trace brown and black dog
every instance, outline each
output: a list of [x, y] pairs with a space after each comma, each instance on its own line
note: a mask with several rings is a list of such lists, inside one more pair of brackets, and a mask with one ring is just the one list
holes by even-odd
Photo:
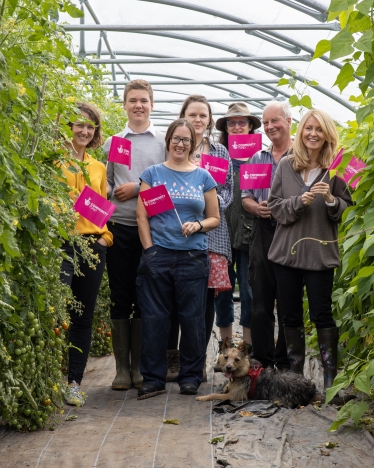
[[225, 375], [229, 380], [224, 389], [224, 394], [213, 394], [196, 397], [197, 401], [228, 400], [241, 401], [250, 399], [259, 400], [270, 400], [275, 401], [280, 405], [292, 408], [299, 406], [305, 406], [314, 401], [320, 400], [320, 395], [318, 395], [315, 385], [309, 380], [298, 374], [291, 372], [269, 368], [263, 369], [260, 362], [248, 358], [247, 345], [243, 340], [237, 347], [232, 347], [230, 340], [226, 338], [222, 347], [222, 353], [219, 357], [219, 362]]

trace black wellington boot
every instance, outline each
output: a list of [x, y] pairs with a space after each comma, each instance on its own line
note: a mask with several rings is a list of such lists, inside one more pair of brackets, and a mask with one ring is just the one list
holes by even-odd
[[295, 328], [292, 328], [284, 326], [284, 330], [287, 347], [287, 354], [290, 364], [290, 371], [299, 374], [303, 375], [305, 358], [305, 335], [304, 326]]
[[333, 381], [337, 374], [337, 354], [339, 335], [339, 330], [338, 327], [317, 329], [318, 339], [320, 352], [324, 374], [324, 387], [325, 389], [329, 388], [333, 386]]

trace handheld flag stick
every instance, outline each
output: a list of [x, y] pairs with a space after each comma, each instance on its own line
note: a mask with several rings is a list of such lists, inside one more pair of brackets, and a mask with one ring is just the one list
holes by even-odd
[[320, 181], [321, 182], [322, 182], [325, 176], [329, 171], [329, 169], [327, 169], [324, 174]]
[[181, 227], [183, 226], [181, 220], [177, 211], [175, 207], [174, 210], [180, 223]]

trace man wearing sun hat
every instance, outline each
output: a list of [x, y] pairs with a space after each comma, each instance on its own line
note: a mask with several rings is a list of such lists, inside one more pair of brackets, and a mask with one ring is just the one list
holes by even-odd
[[[233, 290], [219, 293], [215, 300], [216, 316], [216, 324], [220, 329], [221, 341], [227, 337], [232, 339], [232, 324], [234, 320], [234, 310], [233, 293], [235, 289], [235, 281], [238, 282], [241, 305], [241, 313], [240, 324], [243, 328], [243, 338], [247, 343], [251, 343], [251, 334], [250, 325], [251, 321], [252, 291], [248, 283], [249, 249], [253, 219], [253, 215], [246, 212], [242, 206], [239, 179], [240, 166], [247, 162], [247, 158], [232, 160], [234, 172], [234, 200], [225, 212], [230, 238], [232, 250], [232, 262], [229, 266], [229, 275]], [[251, 115], [245, 103], [237, 102], [230, 105], [224, 117], [219, 118], [216, 123], [216, 128], [221, 131], [218, 141], [228, 149], [228, 135], [245, 134], [251, 134], [262, 125], [257, 117]]]

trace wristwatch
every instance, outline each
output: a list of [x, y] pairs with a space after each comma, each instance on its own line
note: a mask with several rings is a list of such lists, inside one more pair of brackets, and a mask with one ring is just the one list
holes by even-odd
[[201, 221], [196, 219], [194, 222], [197, 222], [199, 224], [200, 228], [195, 232], [200, 232], [203, 228], [204, 227]]

